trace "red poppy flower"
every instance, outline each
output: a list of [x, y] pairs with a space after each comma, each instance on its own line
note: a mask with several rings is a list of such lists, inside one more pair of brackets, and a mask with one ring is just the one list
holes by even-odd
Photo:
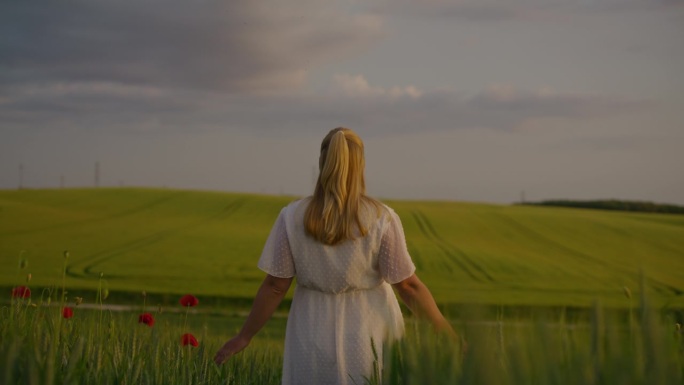
[[138, 322], [141, 323], [148, 325], [150, 327], [152, 327], [154, 325], [155, 321], [153, 317], [150, 313], [144, 313], [139, 316]]
[[196, 347], [198, 346], [198, 342], [196, 338], [191, 334], [187, 333], [182, 335], [181, 342], [183, 346], [190, 345], [194, 346], [192, 347]]
[[69, 307], [64, 307], [62, 310], [62, 314], [63, 318], [68, 319], [72, 317], [73, 315], [73, 309]]
[[12, 297], [15, 298], [30, 298], [31, 294], [31, 290], [28, 287], [24, 286], [19, 286], [12, 289]]
[[198, 305], [199, 301], [196, 297], [190, 294], [189, 294], [182, 296], [179, 302], [180, 304], [185, 307], [192, 307]]

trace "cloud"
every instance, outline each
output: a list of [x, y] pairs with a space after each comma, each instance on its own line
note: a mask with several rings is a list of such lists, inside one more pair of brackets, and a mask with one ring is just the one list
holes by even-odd
[[[249, 127], [256, 132], [286, 132], [292, 135], [300, 133], [317, 132], [322, 128], [342, 125], [361, 128], [369, 135], [382, 136], [403, 133], [433, 131], [431, 132], [471, 129], [484, 129], [510, 131], [530, 128], [532, 122], [547, 119], [561, 119], [579, 122], [586, 119], [608, 117], [632, 112], [650, 105], [650, 101], [633, 99], [617, 96], [564, 93], [545, 88], [534, 90], [519, 89], [510, 85], [493, 85], [477, 94], [465, 95], [450, 89], [423, 90], [412, 86], [402, 86], [396, 85], [385, 87], [374, 85], [361, 75], [337, 74], [332, 78], [329, 89], [321, 93], [295, 96], [285, 99], [263, 99], [258, 103], [240, 104], [239, 109], [223, 111], [222, 118], [227, 126]], [[234, 105], [224, 101], [223, 106]]]
[[528, 90], [505, 84], [495, 84], [478, 93], [467, 95], [448, 89], [423, 90], [413, 86], [394, 85], [386, 87], [372, 84], [363, 75], [335, 74], [324, 91], [281, 95], [238, 95], [226, 93], [184, 92], [170, 92], [147, 86], [122, 86], [114, 84], [74, 84], [36, 88], [16, 94], [14, 102], [0, 104], [0, 118], [7, 128], [30, 128], [69, 129], [133, 131], [163, 130], [169, 132], [237, 130], [262, 135], [298, 135], [321, 131], [321, 127], [339, 126], [364, 127], [372, 136], [425, 131], [448, 131], [466, 129], [486, 129], [512, 131], [532, 126], [539, 119], [556, 118], [579, 121], [586, 119], [624, 114], [648, 106], [650, 102], [615, 96], [563, 93], [547, 88]]
[[387, 4], [381, 8], [376, 8], [379, 12], [398, 15], [428, 18], [451, 19], [484, 22], [501, 21], [519, 17], [524, 8], [519, 5], [507, 3], [494, 4], [478, 2], [474, 3], [462, 2], [434, 1], [420, 2], [418, 3], [401, 1], [394, 4]]
[[[620, 114], [647, 103], [618, 96], [561, 93], [547, 89], [527, 90], [505, 85], [494, 85], [477, 94], [465, 95], [451, 89], [423, 89], [410, 84], [377, 85], [359, 74], [336, 73], [325, 90], [315, 92], [304, 87], [310, 70], [363, 51], [383, 36], [383, 17], [363, 10], [344, 10], [313, 0], [300, 0], [284, 3], [274, 0], [256, 2], [244, 0], [199, 3], [176, 0], [120, 1], [116, 2], [75, 0], [60, 4], [35, 5], [25, 2], [3, 3], [0, 7], [0, 119], [3, 130], [145, 130], [190, 131], [230, 129], [272, 134], [280, 132], [301, 133], [337, 125], [365, 127], [379, 135], [388, 133], [477, 128], [515, 130], [534, 120], [548, 118], [581, 119]], [[496, 3], [438, 2], [420, 6], [451, 18], [447, 8], [457, 11], [471, 8], [477, 17], [492, 20], [511, 17], [520, 10], [518, 6]], [[402, 7], [413, 7], [414, 2], [399, 2]]]
[[507, 114], [511, 121], [516, 121], [520, 122], [528, 119], [541, 118], [589, 118], [629, 111], [636, 107], [648, 105], [647, 101], [639, 101], [626, 98], [586, 94], [559, 93], [549, 88], [543, 88], [536, 90], [519, 90], [510, 85], [502, 84], [491, 86], [483, 92], [468, 99], [465, 103], [467, 107], [478, 111]]
[[121, 129], [125, 131], [136, 130], [137, 125], [144, 121], [149, 122], [151, 118], [163, 116], [168, 119], [195, 109], [197, 102], [189, 95], [183, 96], [184, 92], [170, 90], [153, 86], [104, 82], [61, 82], [18, 84], [5, 87], [6, 97], [0, 101], [0, 119], [3, 123], [2, 129], [29, 130], [33, 131], [46, 130], [84, 129], [96, 131]]
[[678, 8], [681, 9], [684, 7], [684, 1], [680, 0], [605, 0], [601, 1], [592, 1], [582, 4], [582, 8], [591, 11], [620, 12], [638, 12], [660, 10], [670, 11]]
[[376, 86], [370, 86], [367, 80], [361, 75], [337, 74], [333, 78], [333, 91], [340, 91], [345, 95], [349, 97], [375, 98], [380, 97], [386, 97], [393, 99], [404, 97], [410, 97], [414, 99], [419, 98], [424, 93], [413, 86], [407, 86], [403, 87], [395, 86], [388, 89]]
[[320, 111], [329, 111], [331, 119], [341, 117], [380, 132], [449, 131], [463, 129], [489, 129], [511, 131], [528, 127], [530, 122], [542, 119], [555, 118], [579, 121], [589, 119], [630, 113], [637, 109], [647, 108], [652, 102], [617, 96], [568, 93], [558, 92], [548, 87], [532, 90], [520, 89], [508, 84], [495, 84], [478, 93], [468, 95], [449, 89], [422, 90], [412, 86], [402, 86], [381, 87], [372, 85], [361, 75], [338, 75], [333, 78], [332, 86], [325, 98], [307, 101], [306, 105]]
[[548, 22], [569, 21], [571, 16], [578, 13], [615, 12], [639, 12], [657, 10], [663, 10], [667, 11], [684, 6], [684, 1], [680, 0], [611, 0], [572, 2], [560, 0], [519, 0], [515, 1], [503, 0], [427, 0], [418, 2], [410, 0], [387, 0], [373, 7], [373, 11], [380, 15], [389, 15], [406, 18], [422, 18], [436, 20], [471, 22], [480, 23], [510, 21], [537, 21]]
[[240, 93], [274, 93], [302, 86], [310, 68], [363, 50], [382, 35], [382, 22], [378, 17], [365, 14], [352, 14], [322, 6], [318, 2], [303, 0], [290, 2], [241, 0], [197, 3], [178, 0], [159, 1], [155, 0], [136, 1], [126, 0], [113, 2], [77, 0], [58, 4], [35, 4], [24, 2], [3, 2], [0, 12], [0, 86], [36, 83], [115, 83], [174, 88], [187, 88]]
[[140, 127], [191, 129], [215, 125], [223, 110], [235, 110], [246, 103], [259, 102], [264, 97], [301, 92], [311, 69], [362, 52], [383, 36], [382, 20], [378, 16], [342, 10], [314, 0], [294, 0], [286, 3], [274, 0], [258, 1], [238, 0], [211, 2], [189, 2], [182, 0], [106, 1], [72, 0], [67, 2], [36, 5], [29, 2], [2, 2], [0, 6], [0, 113], [1, 129], [100, 129], [134, 131]]

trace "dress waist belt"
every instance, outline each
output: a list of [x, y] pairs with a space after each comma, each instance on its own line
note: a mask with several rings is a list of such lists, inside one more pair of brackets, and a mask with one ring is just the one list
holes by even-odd
[[374, 286], [365, 288], [359, 287], [352, 287], [342, 288], [338, 290], [323, 290], [319, 288], [312, 285], [303, 284], [299, 283], [296, 284], [296, 288], [299, 288], [308, 290], [315, 291], [325, 294], [337, 295], [338, 294], [349, 294], [366, 291], [374, 290], [381, 287], [386, 283], [382, 280], [379, 284]]

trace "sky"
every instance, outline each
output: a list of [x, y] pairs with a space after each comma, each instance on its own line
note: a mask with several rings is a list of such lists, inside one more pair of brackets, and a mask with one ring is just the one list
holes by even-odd
[[72, 0], [46, 3], [5, 1], [0, 3], [0, 189], [94, 187], [97, 163], [100, 186], [137, 186], [297, 195], [311, 194], [316, 175], [320, 142], [329, 130], [342, 125], [354, 129], [365, 141], [368, 194], [385, 199], [427, 199], [501, 203], [550, 199], [622, 199], [684, 204], [684, 0], [288, 0], [198, 0]]

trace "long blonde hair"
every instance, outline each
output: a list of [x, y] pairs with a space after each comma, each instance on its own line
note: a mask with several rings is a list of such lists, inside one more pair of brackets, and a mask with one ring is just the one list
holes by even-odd
[[354, 230], [358, 229], [360, 236], [366, 235], [367, 231], [360, 218], [360, 211], [364, 203], [369, 203], [374, 206], [379, 215], [380, 203], [372, 198], [366, 196], [364, 172], [365, 163], [363, 142], [355, 132], [347, 128], [339, 127], [330, 131], [322, 141], [319, 162], [319, 175], [313, 195], [306, 210], [304, 220], [307, 233], [319, 241], [329, 245], [333, 245], [345, 240], [355, 238]]

